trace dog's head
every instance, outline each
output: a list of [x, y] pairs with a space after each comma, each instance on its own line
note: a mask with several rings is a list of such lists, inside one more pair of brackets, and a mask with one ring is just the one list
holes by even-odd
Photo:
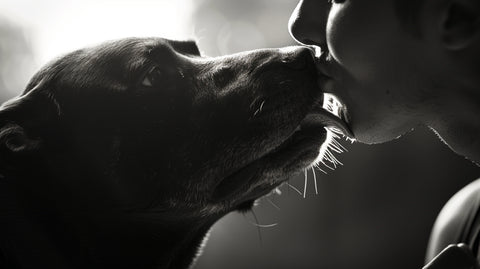
[[[325, 125], [329, 123], [345, 129], [344, 123], [322, 110], [323, 95], [318, 86], [314, 58], [310, 49], [298, 47], [259, 50], [215, 58], [202, 57], [194, 42], [151, 38], [147, 39], [127, 39], [106, 43], [96, 47], [75, 51], [52, 62], [35, 75], [21, 96], [4, 104], [0, 110], [0, 172], [23, 196], [28, 212], [45, 209], [59, 215], [67, 215], [100, 234], [105, 232], [106, 222], [119, 224], [109, 231], [112, 238], [121, 234], [134, 241], [160, 231], [167, 246], [157, 249], [170, 255], [163, 263], [175, 268], [188, 264], [195, 246], [214, 222], [230, 211], [250, 209], [256, 199], [270, 192], [294, 173], [301, 171], [315, 160], [326, 137]], [[96, 241], [96, 237], [74, 224], [72, 230]], [[102, 238], [102, 243], [108, 245], [108, 239]]]

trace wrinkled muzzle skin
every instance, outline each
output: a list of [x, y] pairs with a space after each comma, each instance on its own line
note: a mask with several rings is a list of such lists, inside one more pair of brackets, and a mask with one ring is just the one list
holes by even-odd
[[306, 116], [322, 103], [322, 93], [317, 86], [317, 73], [310, 49], [297, 47], [258, 50], [215, 58], [202, 57], [194, 42], [154, 38], [142, 39], [132, 38], [107, 43], [68, 54], [52, 62], [35, 75], [21, 96], [4, 104], [0, 109], [1, 175], [1, 196], [3, 209], [13, 213], [2, 216], [0, 247], [6, 264], [15, 268], [185, 268], [190, 266], [206, 233], [219, 218], [234, 210], [248, 210], [258, 198], [270, 192], [292, 175], [306, 168], [318, 157], [320, 147], [325, 140], [326, 130], [321, 122], [305, 121]]

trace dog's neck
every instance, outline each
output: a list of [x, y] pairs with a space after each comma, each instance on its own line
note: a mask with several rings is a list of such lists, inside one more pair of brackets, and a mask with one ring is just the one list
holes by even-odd
[[[127, 216], [108, 213], [104, 214], [92, 214], [88, 211], [78, 212], [57, 211], [59, 201], [51, 200], [46, 196], [43, 202], [36, 203], [28, 193], [21, 195], [23, 188], [17, 184], [23, 178], [7, 177], [0, 181], [1, 218], [0, 227], [0, 264], [5, 263], [12, 268], [161, 268], [167, 269], [188, 268], [196, 256], [203, 239], [216, 219], [206, 220], [195, 223], [190, 221], [178, 222], [173, 222], [161, 214], [137, 215], [133, 213]], [[45, 180], [42, 175], [37, 174], [35, 180]]]

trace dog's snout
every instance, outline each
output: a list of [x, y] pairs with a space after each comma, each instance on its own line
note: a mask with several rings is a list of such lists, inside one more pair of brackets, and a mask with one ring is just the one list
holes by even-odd
[[310, 48], [306, 47], [294, 47], [284, 53], [281, 61], [286, 64], [291, 68], [294, 69], [301, 69], [305, 68], [308, 64], [309, 62], [313, 62], [314, 60], [314, 53]]

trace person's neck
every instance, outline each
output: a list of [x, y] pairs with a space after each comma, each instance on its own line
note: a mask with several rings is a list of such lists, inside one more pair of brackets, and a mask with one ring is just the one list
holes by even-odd
[[458, 83], [455, 87], [451, 87], [443, 100], [439, 104], [434, 112], [429, 124], [448, 146], [455, 152], [480, 165], [480, 81], [474, 88], [471, 83], [467, 84]]

